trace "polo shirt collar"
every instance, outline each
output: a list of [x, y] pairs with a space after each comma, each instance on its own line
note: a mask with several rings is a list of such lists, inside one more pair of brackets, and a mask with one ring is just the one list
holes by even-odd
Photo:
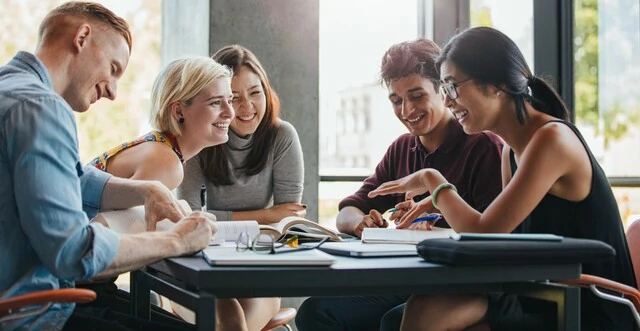
[[[458, 121], [453, 121], [451, 129], [444, 142], [435, 150], [430, 153], [433, 153], [437, 151], [444, 153], [448, 153], [454, 150], [459, 142], [466, 135], [462, 127]], [[418, 136], [414, 136], [414, 146], [412, 149], [413, 152], [417, 151], [418, 149], [423, 151], [423, 152], [427, 153], [426, 149], [421, 143]]]

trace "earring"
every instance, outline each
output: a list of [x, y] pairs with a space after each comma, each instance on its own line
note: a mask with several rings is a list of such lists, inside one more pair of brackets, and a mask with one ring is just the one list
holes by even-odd
[[497, 95], [499, 98], [502, 94], [502, 92], [500, 91], [499, 92], [498, 90]]
[[185, 121], [184, 117], [182, 117], [177, 121], [181, 124], [183, 124]]

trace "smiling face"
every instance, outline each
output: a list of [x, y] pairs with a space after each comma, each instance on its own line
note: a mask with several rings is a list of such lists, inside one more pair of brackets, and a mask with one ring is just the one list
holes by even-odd
[[428, 136], [439, 124], [445, 120], [447, 110], [444, 106], [442, 96], [436, 91], [432, 82], [418, 74], [413, 74], [391, 81], [388, 86], [389, 98], [391, 102], [396, 116], [402, 122], [412, 135], [417, 136]]
[[452, 83], [456, 85], [457, 98], [453, 99], [451, 95], [443, 92], [445, 97], [445, 104], [452, 112], [467, 134], [477, 133], [487, 130], [491, 130], [494, 126], [494, 122], [497, 118], [497, 114], [501, 106], [500, 90], [492, 85], [488, 85], [482, 88], [476, 84], [474, 80], [469, 78], [466, 74], [461, 71], [450, 61], [445, 61], [441, 66], [441, 79], [443, 84]]
[[232, 106], [233, 96], [231, 90], [230, 79], [227, 77], [223, 77], [214, 80], [203, 88], [193, 99], [190, 105], [181, 104], [181, 115], [184, 119], [183, 125], [182, 136], [188, 136], [191, 141], [199, 141], [202, 148], [221, 144], [228, 141], [228, 130], [234, 115], [234, 110]]
[[117, 94], [117, 82], [123, 74], [127, 66], [129, 58], [129, 47], [124, 37], [112, 29], [96, 26], [89, 27], [82, 45], [79, 48], [73, 63], [68, 87], [62, 93], [63, 98], [67, 101], [74, 111], [83, 112], [89, 109], [90, 105], [103, 97], [114, 100]]
[[236, 116], [232, 122], [231, 127], [232, 131], [241, 137], [245, 137], [254, 133], [265, 115], [266, 107], [266, 98], [262, 83], [258, 75], [246, 66], [241, 66], [234, 74], [231, 82], [231, 86], [234, 98], [233, 101], [233, 106], [236, 112]]

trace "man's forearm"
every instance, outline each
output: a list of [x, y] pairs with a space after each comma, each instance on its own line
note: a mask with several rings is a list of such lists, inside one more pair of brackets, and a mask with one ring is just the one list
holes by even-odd
[[355, 233], [355, 228], [360, 222], [365, 214], [357, 208], [352, 206], [347, 206], [342, 209], [339, 212], [336, 219], [336, 226], [339, 231], [344, 233], [353, 234]]
[[109, 267], [97, 275], [96, 278], [110, 277], [139, 268], [159, 260], [170, 257], [186, 254], [184, 246], [180, 244], [180, 239], [174, 234], [168, 231], [166, 232], [146, 232], [135, 234], [126, 234], [120, 235], [120, 241], [116, 257]]
[[163, 185], [158, 182], [152, 181], [133, 180], [120, 178], [113, 176], [107, 182], [105, 186], [100, 204], [100, 210], [104, 211], [122, 209], [126, 209], [135, 206], [141, 205], [145, 203], [145, 198], [151, 191], [159, 189], [158, 185]]

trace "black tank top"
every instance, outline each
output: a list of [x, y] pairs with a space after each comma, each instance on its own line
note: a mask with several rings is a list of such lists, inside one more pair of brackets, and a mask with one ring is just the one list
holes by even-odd
[[[527, 218], [513, 232], [536, 233], [551, 233], [568, 237], [593, 239], [605, 242], [615, 249], [616, 255], [613, 259], [582, 264], [582, 273], [595, 275], [637, 288], [629, 251], [618, 207], [606, 175], [597, 162], [577, 128], [570, 123], [559, 120], [549, 121], [565, 124], [573, 130], [580, 140], [589, 156], [593, 175], [590, 193], [584, 200], [577, 202], [569, 201], [547, 193], [542, 200]], [[599, 329], [597, 325], [601, 325], [604, 330], [634, 330], [634, 322], [629, 308], [623, 305], [606, 300], [597, 297], [588, 290], [582, 290], [581, 295], [581, 305], [582, 327], [586, 329], [590, 325], [594, 326], [595, 330]], [[510, 151], [511, 170], [513, 175], [517, 168], [513, 151]]]

